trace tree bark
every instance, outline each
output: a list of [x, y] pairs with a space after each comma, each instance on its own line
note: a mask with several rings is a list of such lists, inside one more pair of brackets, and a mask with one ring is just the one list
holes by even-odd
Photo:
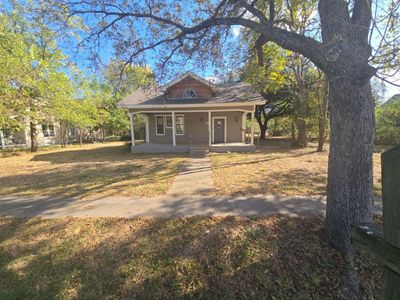
[[326, 136], [327, 117], [328, 105], [328, 82], [325, 78], [321, 99], [320, 111], [319, 126], [319, 132], [318, 143], [317, 152], [322, 152]]
[[30, 121], [30, 129], [31, 147], [31, 152], [37, 152], [38, 150], [38, 135], [37, 131], [36, 122], [32, 121]]
[[1, 149], [5, 149], [5, 139], [4, 135], [3, 130], [0, 130], [0, 147]]
[[329, 99], [331, 130], [328, 173], [326, 221], [330, 242], [340, 251], [345, 254], [352, 253], [351, 248], [350, 230], [351, 226], [357, 223], [370, 222], [372, 217], [373, 185], [373, 177], [372, 162], [374, 131], [374, 106], [369, 81], [363, 84], [355, 83], [345, 79], [331, 79], [329, 85]]
[[275, 119], [274, 122], [273, 132], [273, 136], [277, 136], [277, 129], [278, 119]]
[[260, 126], [260, 140], [264, 140], [266, 139], [267, 127], [267, 122], [263, 122], [265, 123], [261, 125], [263, 126]]
[[304, 119], [304, 117], [299, 117], [297, 121], [297, 125], [298, 133], [296, 143], [297, 147], [303, 148], [307, 147], [307, 127], [306, 122]]
[[83, 146], [83, 130], [81, 129], [79, 129], [79, 142], [80, 146]]

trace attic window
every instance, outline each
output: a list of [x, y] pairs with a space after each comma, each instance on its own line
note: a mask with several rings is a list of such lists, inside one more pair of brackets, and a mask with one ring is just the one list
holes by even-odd
[[197, 95], [195, 91], [191, 90], [186, 90], [183, 95], [183, 98], [197, 98]]

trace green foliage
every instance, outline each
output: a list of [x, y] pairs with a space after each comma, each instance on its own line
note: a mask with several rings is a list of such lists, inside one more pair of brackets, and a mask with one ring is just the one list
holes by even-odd
[[44, 19], [40, 17], [36, 18], [26, 13], [22, 7], [17, 6], [11, 13], [0, 15], [0, 128], [11, 132], [25, 127], [28, 119], [37, 124], [41, 122], [60, 122], [66, 135], [66, 128], [73, 126], [79, 129], [102, 129], [109, 132], [114, 131], [123, 131], [129, 129], [129, 120], [125, 112], [117, 108], [117, 103], [125, 96], [140, 86], [154, 84], [154, 76], [148, 67], [125, 65], [119, 62], [111, 62], [100, 78], [82, 76], [81, 72], [70, 63], [68, 58], [60, 50], [57, 45], [55, 36], [59, 34], [48, 27]]
[[385, 103], [376, 109], [376, 142], [382, 144], [387, 145], [400, 144], [400, 95], [396, 95], [389, 100]]
[[[286, 55], [288, 52], [273, 44], [267, 44], [262, 48], [264, 59], [266, 62], [267, 66], [261, 65], [255, 60], [252, 60], [247, 63], [243, 71], [243, 79], [256, 87], [261, 91], [265, 93], [270, 93], [274, 92], [280, 88], [284, 86], [287, 75], [286, 70], [286, 66], [287, 60]], [[251, 43], [255, 43], [252, 40]]]

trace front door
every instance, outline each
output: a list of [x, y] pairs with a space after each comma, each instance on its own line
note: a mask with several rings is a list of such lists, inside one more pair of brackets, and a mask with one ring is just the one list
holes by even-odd
[[214, 118], [214, 143], [224, 143], [225, 141], [225, 118]]

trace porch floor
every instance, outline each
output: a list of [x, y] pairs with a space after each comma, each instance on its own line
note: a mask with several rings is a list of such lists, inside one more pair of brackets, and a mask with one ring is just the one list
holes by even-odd
[[[146, 144], [138, 144], [131, 148], [132, 153], [183, 153], [191, 151], [191, 145], [177, 145], [175, 146], [168, 144], [144, 143]], [[210, 146], [208, 146], [210, 151], [213, 152], [223, 153], [226, 152], [253, 152], [256, 150], [256, 146], [239, 142], [237, 143], [229, 143], [213, 144]], [[200, 145], [206, 147], [208, 145]], [[192, 145], [195, 146], [200, 146], [198, 145]]]

